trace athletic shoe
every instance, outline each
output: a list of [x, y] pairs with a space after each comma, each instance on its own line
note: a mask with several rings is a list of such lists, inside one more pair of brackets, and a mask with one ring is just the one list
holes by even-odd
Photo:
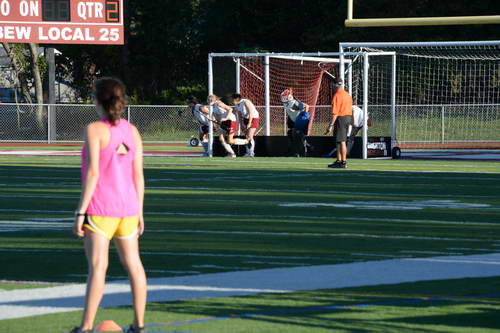
[[77, 327], [74, 328], [74, 329], [69, 332], [72, 333], [92, 333], [95, 331], [91, 330], [82, 330], [81, 328]]
[[328, 168], [341, 168], [341, 166], [342, 162], [338, 160], [333, 163], [328, 165]]
[[247, 153], [242, 157], [254, 157], [254, 154], [252, 153]]
[[146, 331], [147, 330], [143, 327], [139, 328], [135, 327], [132, 325], [130, 325], [128, 329], [124, 332], [127, 333], [145, 333]]
[[342, 161], [340, 165], [340, 168], [347, 168], [347, 164], [346, 161]]
[[226, 157], [231, 158], [236, 158], [237, 157], [236, 154], [234, 154], [228, 153], [226, 156]]

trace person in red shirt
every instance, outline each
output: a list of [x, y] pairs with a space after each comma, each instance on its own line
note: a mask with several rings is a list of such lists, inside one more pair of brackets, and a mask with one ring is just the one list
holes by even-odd
[[333, 136], [335, 137], [337, 149], [337, 161], [327, 166], [330, 168], [347, 168], [347, 147], [346, 142], [348, 138], [348, 133], [349, 127], [352, 123], [352, 98], [342, 87], [342, 81], [337, 78], [335, 85], [335, 89], [332, 100], [332, 120], [325, 132], [325, 136], [333, 132]]

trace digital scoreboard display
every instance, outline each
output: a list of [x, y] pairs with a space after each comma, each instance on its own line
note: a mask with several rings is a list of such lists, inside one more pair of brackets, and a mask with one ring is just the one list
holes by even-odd
[[0, 42], [23, 43], [61, 44], [123, 44], [123, 0], [0, 0]]

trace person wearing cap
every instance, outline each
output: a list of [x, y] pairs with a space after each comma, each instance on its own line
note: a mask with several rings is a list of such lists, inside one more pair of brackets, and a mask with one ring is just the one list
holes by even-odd
[[300, 137], [295, 129], [295, 123], [298, 117], [301, 112], [309, 112], [309, 105], [294, 98], [292, 88], [287, 88], [280, 94], [280, 98], [283, 104], [285, 111], [287, 115], [287, 126], [288, 130], [287, 132], [290, 155], [295, 156], [300, 156], [299, 151], [300, 147], [297, 146], [305, 144], [303, 137]]
[[332, 101], [332, 119], [328, 127], [325, 132], [325, 135], [331, 134], [333, 129], [333, 135], [336, 141], [337, 151], [337, 161], [327, 166], [330, 168], [347, 168], [347, 147], [346, 143], [348, 138], [349, 127], [352, 123], [352, 98], [342, 87], [343, 83], [341, 79], [337, 79], [334, 85], [334, 91]]

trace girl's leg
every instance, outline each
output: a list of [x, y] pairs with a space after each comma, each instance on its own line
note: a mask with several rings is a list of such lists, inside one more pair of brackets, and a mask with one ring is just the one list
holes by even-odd
[[140, 258], [138, 240], [137, 236], [123, 239], [115, 238], [115, 244], [118, 250], [121, 262], [128, 273], [130, 281], [132, 293], [135, 316], [133, 325], [136, 327], [144, 327], [144, 316], [146, 304], [147, 290], [146, 275]]
[[234, 138], [234, 133], [232, 134], [228, 134], [227, 139], [227, 143], [229, 144], [233, 144], [235, 143]]
[[255, 144], [254, 137], [256, 130], [256, 128], [249, 128], [247, 134], [247, 138], [248, 142], [247, 147], [247, 154], [250, 156], [254, 156], [254, 152]]
[[220, 141], [222, 145], [225, 149], [228, 154], [233, 157], [235, 157], [235, 153], [233, 149], [231, 147], [226, 141], [223, 134], [221, 134], [220, 137]]
[[83, 330], [89, 330], [93, 328], [94, 321], [96, 314], [98, 308], [103, 295], [106, 273], [108, 265], [108, 260], [109, 240], [105, 237], [97, 233], [91, 231], [87, 229], [84, 241], [85, 250], [88, 263], [88, 274], [86, 294], [84, 315], [83, 316], [81, 328]]

